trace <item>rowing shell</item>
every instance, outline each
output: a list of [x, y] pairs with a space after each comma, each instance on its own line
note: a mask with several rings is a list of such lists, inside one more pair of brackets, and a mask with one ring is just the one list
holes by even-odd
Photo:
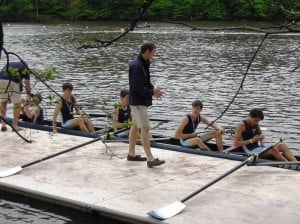
[[[156, 140], [151, 142], [151, 147], [160, 149], [180, 152], [192, 154], [212, 157], [233, 160], [240, 161], [244, 161], [247, 156], [244, 151], [240, 148], [236, 148], [228, 153], [218, 152], [216, 144], [210, 143], [206, 143], [212, 151], [207, 151], [181, 146], [179, 140], [172, 138], [168, 138], [164, 136], [153, 136]], [[52, 121], [45, 120], [42, 124], [35, 124], [23, 121], [19, 121], [18, 125], [21, 127], [38, 130], [52, 132]], [[59, 122], [57, 130], [60, 133], [70, 135], [78, 136], [82, 137], [95, 138], [99, 137], [99, 134], [82, 132], [82, 131], [67, 129], [61, 127]], [[272, 167], [275, 167], [300, 171], [300, 164], [283, 165], [278, 165], [273, 163]], [[258, 159], [256, 163], [264, 163], [274, 161], [274, 158], [270, 157], [263, 159]], [[123, 141], [126, 139], [114, 136], [109, 139], [118, 141], [117, 140]], [[224, 152], [232, 146], [224, 145]], [[94, 128], [99, 132], [101, 132], [101, 128]], [[297, 160], [300, 160], [300, 156], [296, 156]], [[11, 117], [6, 119], [11, 122]], [[141, 144], [140, 142], [136, 144]]]

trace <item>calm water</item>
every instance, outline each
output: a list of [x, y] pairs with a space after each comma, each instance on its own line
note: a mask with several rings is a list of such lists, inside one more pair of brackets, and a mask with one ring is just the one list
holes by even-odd
[[[109, 39], [119, 34], [119, 30], [126, 24], [99, 24], [95, 23], [73, 24], [62, 23], [45, 25], [33, 24], [12, 24], [4, 26], [5, 35], [5, 46], [9, 51], [13, 51], [21, 55], [33, 69], [43, 69], [53, 66], [57, 67], [61, 76], [49, 84], [59, 92], [61, 84], [66, 81], [71, 81], [75, 87], [75, 95], [87, 111], [103, 113], [93, 105], [94, 100], [100, 104], [103, 99], [109, 99], [108, 110], [111, 110], [113, 103], [118, 100], [118, 93], [120, 89], [127, 88], [128, 70], [129, 63], [136, 57], [140, 44], [146, 40], [153, 40], [157, 45], [157, 54], [152, 62], [151, 70], [153, 83], [157, 86], [163, 88], [166, 94], [164, 100], [154, 101], [154, 106], [150, 108], [151, 117], [156, 118], [169, 119], [173, 121], [162, 125], [152, 132], [171, 136], [182, 116], [190, 111], [192, 100], [201, 99], [204, 103], [203, 114], [212, 120], [218, 116], [225, 108], [238, 88], [247, 64], [263, 36], [259, 34], [236, 32], [210, 32], [190, 31], [186, 28], [178, 25], [162, 24], [153, 23], [151, 29], [139, 29], [107, 48], [80, 50], [75, 49], [80, 45], [91, 42], [94, 38]], [[288, 145], [294, 150], [298, 151], [299, 140], [300, 84], [300, 70], [294, 73], [289, 72], [300, 63], [300, 35], [275, 35], [268, 38], [253, 64], [245, 83], [242, 92], [228, 111], [218, 123], [226, 127], [234, 127], [238, 121], [246, 117], [249, 110], [255, 107], [263, 108], [265, 112], [265, 119], [261, 125], [268, 128], [265, 133], [269, 142], [276, 140], [280, 137], [285, 137]], [[50, 93], [39, 83], [35, 90], [43, 93], [45, 99]], [[52, 107], [46, 106], [48, 118], [52, 116]], [[226, 143], [230, 143], [233, 139], [229, 136], [225, 136]], [[101, 124], [100, 120], [94, 120], [95, 124]], [[1, 66], [5, 63], [2, 58]]]

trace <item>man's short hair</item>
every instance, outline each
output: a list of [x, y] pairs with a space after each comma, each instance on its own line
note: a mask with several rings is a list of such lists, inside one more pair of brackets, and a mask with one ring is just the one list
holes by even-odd
[[203, 103], [199, 100], [195, 100], [194, 102], [193, 100], [192, 107], [198, 107], [199, 106], [202, 110], [203, 106]]
[[126, 89], [122, 90], [120, 92], [120, 97], [123, 98], [128, 95], [129, 95], [129, 91]]
[[71, 83], [67, 82], [68, 83], [64, 83], [62, 87], [62, 88], [64, 92], [67, 88], [68, 89], [72, 91], [73, 89], [73, 85]]
[[262, 120], [264, 119], [264, 115], [262, 110], [260, 109], [255, 108], [251, 110], [249, 114], [250, 117], [255, 118], [260, 118], [258, 119]]
[[154, 50], [155, 48], [156, 50], [156, 45], [152, 42], [146, 42], [142, 44], [140, 50], [141, 54], [145, 53], [148, 49], [150, 52]]

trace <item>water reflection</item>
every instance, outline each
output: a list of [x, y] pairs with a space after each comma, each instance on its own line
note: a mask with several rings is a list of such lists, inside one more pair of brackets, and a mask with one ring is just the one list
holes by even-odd
[[[93, 38], [109, 39], [118, 34], [120, 29], [125, 24], [68, 24], [64, 23], [43, 25], [35, 24], [13, 24], [4, 27], [6, 35], [5, 40], [5, 45], [8, 50], [18, 52], [34, 68], [41, 69], [51, 66], [57, 67], [61, 73], [61, 77], [50, 84], [59, 92], [61, 83], [65, 81], [72, 81], [75, 87], [75, 94], [88, 111], [98, 112], [91, 106], [90, 101], [108, 98], [112, 105], [114, 101], [118, 100], [118, 93], [121, 88], [127, 88], [128, 72], [128, 64], [135, 58], [140, 44], [145, 40], [152, 40], [158, 45], [157, 54], [152, 64], [151, 70], [154, 83], [165, 90], [166, 96], [163, 100], [154, 102], [154, 107], [150, 108], [151, 116], [172, 120], [172, 122], [161, 126], [162, 131], [156, 129], [155, 133], [172, 134], [182, 116], [190, 111], [190, 104], [195, 99], [202, 99], [205, 107], [203, 113], [211, 119], [217, 117], [225, 108], [238, 88], [247, 64], [263, 36], [259, 34], [241, 33], [227, 33], [191, 31], [182, 26], [166, 24], [151, 24], [151, 29], [138, 29], [113, 45], [106, 48], [79, 50], [75, 49]], [[293, 73], [289, 72], [299, 64], [299, 54], [300, 35], [275, 35], [269, 37], [255, 60], [247, 78], [242, 92], [230, 109], [219, 122], [226, 127], [231, 127], [246, 116], [249, 110], [254, 107], [263, 107], [267, 116], [262, 125], [268, 127], [266, 133], [268, 142], [281, 137], [287, 138], [286, 142], [296, 150], [298, 146], [299, 104], [299, 71]], [[39, 83], [37, 89], [48, 96], [48, 91]], [[48, 108], [48, 114], [52, 115], [52, 108]], [[227, 137], [225, 142], [231, 142], [231, 137]]]
[[11, 224], [27, 224], [25, 223], [38, 224], [42, 223], [45, 224], [68, 224], [73, 222], [69, 219], [62, 216], [57, 215], [53, 213], [48, 212], [38, 209], [33, 208], [28, 205], [23, 204], [4, 200], [0, 199], [0, 223]]

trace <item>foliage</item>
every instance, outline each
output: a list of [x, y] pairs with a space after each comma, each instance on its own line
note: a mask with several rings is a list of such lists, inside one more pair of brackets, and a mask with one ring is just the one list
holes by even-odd
[[[172, 20], [198, 20], [202, 19], [215, 20], [250, 19], [257, 19], [261, 16], [278, 19], [283, 18], [296, 19], [300, 19], [299, 13], [292, 13], [300, 10], [300, 0], [291, 0], [287, 1], [281, 0], [155, 0], [148, 11], [145, 18], [157, 20], [165, 19]], [[37, 0], [2, 0], [0, 7], [0, 13], [3, 20], [19, 20], [22, 18], [35, 18], [36, 6], [39, 10], [40, 14], [53, 15], [64, 19], [73, 20], [103, 20], [107, 19], [124, 20], [129, 20], [139, 13], [140, 7], [144, 0]]]

